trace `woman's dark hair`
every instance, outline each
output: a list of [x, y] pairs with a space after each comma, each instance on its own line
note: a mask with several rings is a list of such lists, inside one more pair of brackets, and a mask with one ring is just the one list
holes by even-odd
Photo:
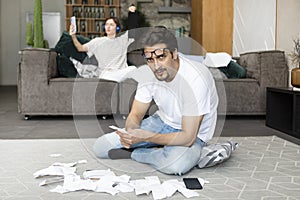
[[116, 25], [117, 29], [117, 33], [121, 31], [121, 24], [119, 18], [115, 17], [108, 17], [107, 19], [106, 17], [105, 24], [107, 21], [108, 20], [112, 19]]
[[162, 43], [166, 44], [167, 48], [171, 50], [172, 52], [176, 49], [178, 49], [178, 45], [177, 40], [174, 34], [164, 26], [156, 26], [154, 27], [150, 27], [145, 29], [143, 36], [141, 37], [141, 41], [142, 47], [148, 46], [152, 46], [156, 44]]

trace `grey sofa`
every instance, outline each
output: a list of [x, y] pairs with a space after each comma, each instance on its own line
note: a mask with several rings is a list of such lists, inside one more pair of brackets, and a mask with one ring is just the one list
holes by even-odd
[[[20, 52], [21, 58], [18, 70], [18, 112], [26, 117], [33, 115], [109, 115], [118, 114], [126, 116], [129, 112], [136, 89], [137, 83], [133, 80], [129, 79], [120, 83], [109, 81], [96, 79], [76, 78], [66, 78], [58, 77], [56, 62], [56, 52], [53, 52], [48, 49], [25, 49]], [[264, 51], [262, 52], [253, 52], [241, 54], [237, 62], [246, 68], [248, 78], [242, 79], [216, 79], [216, 83], [220, 99], [219, 111], [224, 114], [231, 115], [265, 115], [266, 87], [270, 86], [275, 87], [283, 87], [287, 86], [288, 69], [283, 51]], [[137, 61], [142, 62], [140, 59], [140, 53], [131, 53], [128, 58], [133, 63]], [[155, 103], [149, 111], [152, 112], [156, 109]]]
[[57, 53], [49, 50], [50, 49], [25, 49], [20, 52], [21, 58], [18, 70], [18, 110], [20, 114], [24, 115], [26, 119], [32, 115], [106, 115], [114, 114], [118, 112], [118, 83], [110, 81], [96, 79], [74, 78], [66, 78], [58, 77], [56, 62]]
[[[263, 51], [243, 53], [236, 59], [239, 64], [247, 69], [247, 78], [235, 79], [215, 79], [219, 97], [219, 113], [225, 115], [265, 115], [266, 111], [266, 87], [272, 86], [273, 87], [287, 87], [288, 83], [288, 67], [285, 59], [285, 55], [283, 51], [273, 50], [275, 51]], [[119, 87], [120, 97], [121, 101], [119, 107], [120, 114], [129, 114], [131, 103], [133, 99], [136, 88], [136, 82], [133, 80], [128, 80], [121, 83]], [[155, 110], [155, 105], [150, 109]]]

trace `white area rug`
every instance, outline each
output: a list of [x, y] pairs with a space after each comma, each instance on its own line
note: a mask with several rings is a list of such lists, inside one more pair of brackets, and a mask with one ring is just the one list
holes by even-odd
[[[133, 193], [120, 193], [114, 196], [108, 194], [82, 191], [64, 194], [51, 193], [49, 190], [56, 187], [57, 184], [41, 187], [38, 185], [44, 178], [34, 179], [33, 173], [49, 166], [55, 162], [64, 162], [66, 163], [86, 159], [88, 164], [81, 164], [77, 166], [77, 173], [82, 174], [85, 170], [92, 169], [110, 169], [118, 175], [127, 174], [133, 179], [139, 179], [148, 176], [158, 176], [161, 181], [172, 179], [177, 179], [181, 182], [183, 177], [200, 177], [209, 181], [202, 190], [197, 191], [200, 196], [194, 199], [223, 199], [233, 200], [237, 199], [242, 200], [246, 199], [253, 200], [257, 199], [270, 200], [291, 200], [300, 199], [300, 146], [274, 136], [272, 137], [246, 137], [224, 138], [215, 138], [213, 142], [220, 142], [228, 140], [237, 141], [240, 145], [228, 161], [220, 165], [211, 168], [203, 169], [194, 169], [189, 173], [183, 176], [172, 176], [163, 174], [155, 171], [148, 165], [137, 163], [131, 160], [101, 160], [96, 158], [91, 151], [91, 147], [94, 141], [93, 139], [25, 140], [0, 140], [0, 200], [13, 199], [31, 200], [40, 199], [50, 200], [57, 199], [84, 199], [88, 200], [93, 199], [152, 199], [152, 195], [148, 195], [137, 196]], [[185, 197], [178, 193], [170, 199], [182, 199]], [[62, 154], [58, 157], [51, 157], [52, 154]]]

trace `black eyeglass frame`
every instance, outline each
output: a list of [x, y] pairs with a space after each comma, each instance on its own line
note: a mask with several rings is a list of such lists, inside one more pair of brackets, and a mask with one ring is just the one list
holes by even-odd
[[143, 58], [146, 59], [153, 58], [153, 54], [157, 57], [163, 55], [161, 54], [158, 55], [154, 52], [158, 50], [162, 50], [164, 55], [166, 49], [167, 50], [171, 53], [171, 50], [168, 48], [158, 48], [160, 49], [155, 49], [154, 51], [148, 52], [146, 52], [151, 54], [151, 57], [146, 57], [144, 50], [142, 53]]

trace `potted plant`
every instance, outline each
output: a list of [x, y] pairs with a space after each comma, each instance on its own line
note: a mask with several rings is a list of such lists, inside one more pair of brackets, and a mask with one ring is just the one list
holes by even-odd
[[40, 0], [35, 0], [34, 5], [34, 16], [33, 23], [31, 22], [27, 22], [26, 25], [26, 44], [31, 47], [38, 48], [49, 48], [49, 46], [48, 41], [44, 39], [43, 32], [43, 28], [42, 9], [42, 1]]
[[293, 40], [294, 44], [294, 51], [289, 54], [289, 56], [291, 59], [292, 64], [298, 67], [293, 68], [291, 71], [291, 85], [295, 87], [300, 87], [300, 54], [300, 38]]
[[26, 44], [29, 46], [33, 46], [34, 42], [33, 41], [33, 30], [32, 32], [33, 27], [32, 22], [27, 22], [26, 27]]

